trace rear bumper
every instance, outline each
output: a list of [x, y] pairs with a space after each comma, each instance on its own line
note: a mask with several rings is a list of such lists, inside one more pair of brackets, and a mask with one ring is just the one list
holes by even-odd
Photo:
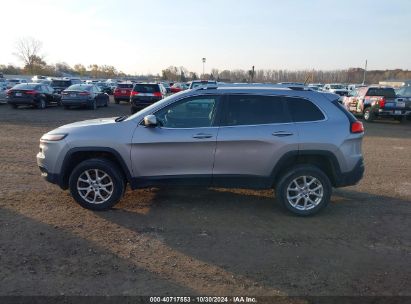
[[357, 184], [363, 177], [365, 170], [364, 162], [362, 158], [361, 158], [352, 170], [348, 172], [342, 173], [338, 176], [337, 176], [335, 181], [335, 185], [334, 185], [336, 188], [341, 187], [351, 186]]
[[391, 117], [406, 116], [411, 115], [411, 109], [407, 109], [400, 108], [396, 109], [377, 109], [379, 110], [375, 113], [379, 116], [393, 116]]
[[134, 97], [130, 101], [133, 108], [144, 108], [151, 105], [156, 102], [162, 99], [158, 97], [148, 98], [146, 98], [142, 99]]
[[115, 100], [124, 101], [130, 101], [130, 96], [128, 95], [129, 96], [123, 95], [113, 95], [113, 96]]
[[87, 99], [81, 99], [77, 100], [71, 99], [62, 99], [61, 101], [61, 105], [66, 106], [88, 106], [92, 105], [93, 100]]
[[22, 99], [12, 98], [13, 99], [8, 98], [7, 101], [8, 104], [21, 105], [36, 105], [38, 103], [36, 99], [30, 98], [20, 98]]

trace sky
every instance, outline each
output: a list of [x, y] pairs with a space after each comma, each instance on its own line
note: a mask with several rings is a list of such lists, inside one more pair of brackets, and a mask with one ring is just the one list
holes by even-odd
[[363, 66], [368, 59], [368, 69], [411, 69], [411, 0], [340, 0], [281, 0], [202, 0], [158, 0], [154, 1], [124, 0], [78, 0], [62, 1], [40, 0], [32, 1], [20, 0], [2, 2], [2, 37], [0, 41], [0, 64], [23, 65], [14, 54], [16, 41], [23, 37], [32, 37], [43, 42], [41, 53], [48, 63], [65, 62], [72, 66], [78, 62], [86, 66], [93, 63], [113, 65], [119, 70], [132, 74], [159, 73], [170, 65], [186, 67], [190, 71], [202, 73], [202, 57], [207, 59], [205, 67], [207, 73], [212, 69], [249, 69], [254, 65], [256, 69], [318, 69], [329, 70]]

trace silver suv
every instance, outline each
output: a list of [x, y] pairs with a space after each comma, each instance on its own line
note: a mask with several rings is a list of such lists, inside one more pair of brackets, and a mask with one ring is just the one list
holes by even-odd
[[362, 178], [364, 169], [361, 145], [364, 132], [362, 124], [339, 103], [337, 95], [296, 88], [272, 87], [226, 87], [204, 87], [175, 94], [156, 103], [129, 117], [99, 119], [69, 124], [49, 132], [41, 138], [37, 162], [43, 175], [49, 182], [57, 184], [63, 189], [69, 189], [74, 199], [83, 207], [94, 210], [102, 210], [110, 208], [120, 200], [128, 183], [132, 189], [167, 185], [269, 189], [276, 189], [276, 198], [290, 211], [299, 215], [314, 214], [329, 203], [332, 187], [354, 185]]

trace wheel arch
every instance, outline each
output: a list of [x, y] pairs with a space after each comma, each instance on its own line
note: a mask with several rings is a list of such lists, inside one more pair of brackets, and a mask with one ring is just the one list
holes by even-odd
[[59, 186], [63, 189], [68, 189], [69, 177], [74, 168], [81, 162], [88, 159], [97, 158], [101, 158], [109, 160], [116, 164], [122, 172], [125, 179], [133, 188], [132, 180], [132, 176], [130, 171], [126, 163], [120, 154], [115, 150], [111, 148], [105, 147], [81, 147], [70, 149], [66, 154], [63, 161], [59, 181]]
[[339, 177], [341, 176], [341, 171], [340, 166], [336, 157], [332, 152], [324, 150], [306, 150], [302, 151], [293, 151], [289, 152], [282, 156], [275, 166], [272, 171], [271, 176], [272, 185], [275, 186], [281, 177], [292, 167], [296, 165], [305, 164], [316, 166], [326, 174], [330, 181], [333, 186], [337, 185], [339, 181]]

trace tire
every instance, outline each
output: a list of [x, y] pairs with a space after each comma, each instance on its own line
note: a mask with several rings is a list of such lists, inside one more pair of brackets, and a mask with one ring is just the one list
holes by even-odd
[[46, 108], [46, 102], [42, 97], [39, 101], [38, 105], [37, 106], [38, 109], [42, 109], [42, 110]]
[[113, 100], [115, 101], [115, 104], [119, 104], [121, 102], [117, 99]]
[[107, 100], [106, 99], [104, 106], [104, 107], [108, 107], [108, 105], [109, 101]]
[[[100, 211], [109, 209], [119, 202], [124, 193], [126, 184], [122, 173], [116, 164], [106, 159], [90, 159], [82, 162], [74, 168], [69, 178], [69, 187], [72, 197], [83, 207], [91, 210]], [[99, 181], [96, 178], [96, 169], [99, 177], [105, 177]], [[86, 180], [96, 181], [94, 184]]]
[[133, 107], [131, 107], [131, 111], [130, 109], [131, 114], [135, 114], [137, 111], [138, 110]]
[[374, 121], [375, 117], [375, 115], [372, 111], [370, 107], [367, 107], [365, 110], [364, 108], [363, 117], [366, 122], [370, 122]]
[[394, 117], [394, 120], [399, 121], [397, 122], [403, 123], [405, 121], [405, 117], [401, 116], [399, 117]]
[[96, 110], [97, 108], [97, 103], [95, 99], [93, 99], [91, 104], [89, 108], [93, 110]]
[[19, 107], [15, 104], [10, 104], [10, 105], [13, 109], [17, 109]]
[[69, 110], [70, 108], [71, 107], [66, 105], [62, 107], [66, 110]]
[[[275, 187], [276, 197], [287, 210], [298, 216], [307, 216], [312, 215], [318, 212], [323, 208], [328, 205], [331, 196], [332, 188], [330, 181], [326, 174], [316, 166], [308, 165], [300, 165], [293, 167], [281, 177]], [[306, 183], [313, 183], [304, 187], [304, 176]]]

